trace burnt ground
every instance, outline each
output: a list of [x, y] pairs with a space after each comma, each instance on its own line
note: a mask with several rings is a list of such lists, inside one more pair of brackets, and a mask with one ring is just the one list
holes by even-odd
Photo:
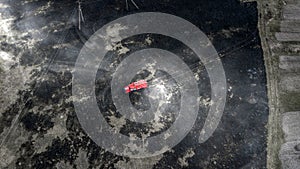
[[[5, 76], [1, 82], [5, 88], [1, 88], [1, 103], [0, 129], [1, 137], [0, 168], [231, 168], [266, 168], [266, 128], [268, 113], [265, 72], [261, 44], [257, 28], [258, 16], [257, 4], [253, 2], [243, 3], [235, 0], [175, 1], [151, 1], [135, 0], [140, 9], [129, 3], [131, 9], [127, 12], [125, 1], [111, 1], [107, 0], [96, 1], [82, 2], [82, 9], [85, 21], [79, 31], [77, 3], [70, 1], [3, 1], [0, 8], [3, 19], [3, 25], [9, 29], [1, 32], [1, 51], [11, 58], [11, 64], [8, 69], [1, 70], [1, 76]], [[148, 48], [161, 48], [171, 51], [177, 55], [190, 67], [196, 78], [201, 98], [200, 107], [196, 121], [193, 128], [181, 142], [160, 156], [139, 160], [116, 155], [105, 150], [96, 144], [82, 128], [74, 110], [72, 94], [72, 71], [81, 48], [91, 35], [105, 24], [120, 17], [138, 12], [162, 12], [175, 15], [187, 20], [195, 25], [206, 34], [218, 52], [224, 67], [228, 89], [226, 105], [220, 124], [212, 136], [204, 143], [199, 143], [198, 138], [208, 112], [210, 99], [210, 87], [209, 78], [206, 70], [188, 47], [178, 41], [166, 36], [154, 34], [142, 34], [123, 40], [121, 45], [106, 55], [104, 64], [111, 68], [107, 70], [98, 70], [95, 90], [99, 107], [103, 111], [107, 121], [112, 127], [119, 127], [119, 132], [125, 135], [129, 135], [133, 133], [138, 137], [151, 130], [150, 136], [156, 135], [166, 130], [174, 120], [171, 114], [167, 121], [160, 121], [164, 127], [158, 128], [150, 124], [141, 125], [125, 119], [120, 128], [119, 123], [122, 118], [113, 104], [110, 87], [113, 73], [122, 60], [135, 51]], [[129, 98], [134, 107], [141, 110], [146, 110], [150, 107], [148, 95], [151, 88], [130, 94]], [[157, 70], [142, 70], [131, 81], [151, 76], [158, 78], [166, 75], [170, 87], [176, 86], [176, 82], [169, 73]], [[180, 92], [172, 96], [172, 112], [179, 109]], [[20, 88], [20, 92], [15, 92], [13, 99], [6, 91], [11, 91], [10, 88]], [[14, 79], [17, 84], [8, 85]], [[25, 78], [25, 80], [17, 83], [19, 78]]]

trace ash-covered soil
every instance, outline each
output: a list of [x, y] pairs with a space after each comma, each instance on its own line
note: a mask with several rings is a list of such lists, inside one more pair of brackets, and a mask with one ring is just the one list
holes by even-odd
[[[0, 95], [0, 168], [230, 168], [265, 168], [266, 162], [266, 127], [268, 114], [265, 71], [260, 40], [257, 25], [258, 17], [257, 4], [253, 2], [243, 3], [236, 0], [228, 0], [182, 1], [178, 0], [168, 1], [153, 1], [135, 0], [139, 10], [129, 1], [129, 10], [127, 10], [125, 0], [101, 0], [82, 1], [81, 6], [85, 22], [81, 22], [79, 30], [78, 9], [78, 4], [72, 0], [58, 1], [43, 1], [25, 0], [16, 1], [2, 0], [0, 4], [0, 43]], [[137, 110], [149, 110], [151, 106], [151, 98], [165, 93], [171, 95], [165, 109], [166, 113], [159, 114], [158, 120], [143, 124], [133, 122], [121, 116], [114, 105], [112, 99], [110, 86], [113, 74], [121, 61], [135, 51], [148, 48], [161, 48], [172, 52], [179, 56], [190, 68], [197, 82], [199, 93], [199, 112], [194, 126], [187, 136], [177, 145], [163, 154], [143, 159], [134, 159], [115, 155], [98, 146], [86, 133], [82, 128], [74, 110], [72, 92], [72, 73], [76, 60], [81, 49], [90, 36], [105, 24], [120, 17], [139, 12], [162, 12], [172, 14], [185, 19], [194, 24], [207, 35], [219, 54], [225, 70], [228, 90], [226, 105], [220, 124], [211, 138], [204, 143], [200, 144], [198, 139], [210, 105], [210, 80], [204, 65], [187, 46], [169, 37], [153, 34], [143, 34], [128, 38], [115, 45], [105, 57], [103, 65], [109, 69], [103, 70], [99, 69], [97, 73], [95, 93], [97, 97], [97, 103], [109, 125], [121, 133], [132, 137], [155, 136], [168, 129], [176, 118], [172, 113], [180, 110], [180, 85], [173, 79], [171, 74], [158, 70], [142, 70], [131, 80], [144, 79], [149, 79], [150, 88], [128, 94], [130, 101]]]

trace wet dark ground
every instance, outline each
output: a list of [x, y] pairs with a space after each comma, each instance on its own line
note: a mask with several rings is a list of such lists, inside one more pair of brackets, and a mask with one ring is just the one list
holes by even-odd
[[[1, 50], [12, 52], [15, 56], [20, 53], [20, 64], [26, 66], [37, 66], [31, 77], [28, 90], [20, 91], [18, 100], [4, 111], [0, 117], [1, 151], [11, 152], [7, 158], [12, 159], [0, 165], [5, 168], [135, 168], [135, 164], [118, 167], [120, 161], [130, 164], [131, 158], [118, 156], [104, 150], [93, 142], [83, 130], [79, 123], [70, 98], [72, 94], [71, 73], [80, 50], [87, 39], [103, 25], [122, 16], [138, 12], [162, 12], [171, 14], [184, 18], [197, 26], [209, 37], [219, 54], [225, 70], [228, 88], [226, 107], [220, 123], [217, 129], [209, 140], [202, 144], [198, 143], [199, 134], [204, 122], [208, 109], [207, 105], [201, 106], [198, 118], [192, 130], [184, 140], [153, 162], [153, 168], [224, 168], [232, 169], [237, 168], [266, 168], [266, 127], [268, 114], [265, 73], [261, 45], [257, 27], [258, 17], [257, 5], [255, 2], [243, 3], [235, 0], [171, 1], [152, 1], [136, 0], [139, 10], [130, 3], [130, 11], [126, 10], [125, 0], [109, 1], [110, 0], [95, 1], [91, 0], [82, 2], [82, 8], [85, 21], [81, 26], [81, 30], [78, 29], [78, 17], [77, 4], [72, 1], [49, 1], [28, 2], [22, 1], [16, 2], [10, 1], [4, 2], [11, 7], [5, 10], [15, 17], [13, 29], [20, 33], [30, 32], [23, 39], [28, 42], [33, 39], [39, 39], [32, 48], [21, 48], [11, 41], [5, 40], [1, 41]], [[122, 59], [135, 51], [150, 47], [158, 47], [169, 50], [181, 57], [199, 77], [198, 84], [200, 95], [209, 100], [210, 92], [209, 78], [202, 64], [194, 66], [197, 61], [189, 48], [177, 41], [161, 35], [146, 34], [129, 38], [122, 42], [131, 52], [119, 55]], [[98, 104], [100, 108], [114, 110], [109, 89], [113, 69], [107, 72], [98, 71], [96, 92], [98, 93]], [[128, 121], [126, 125], [120, 132], [125, 135], [131, 132], [143, 132], [142, 128], [148, 126], [138, 126]], [[115, 57], [119, 51], [113, 51], [106, 55], [105, 63], [109, 64], [120, 61]], [[133, 94], [129, 95], [133, 103], [137, 102], [141, 96]], [[148, 104], [136, 105], [138, 109], [147, 109]], [[152, 40], [151, 44], [144, 42], [148, 37]], [[48, 8], [40, 8], [48, 4]], [[144, 77], [147, 73], [138, 75]]]

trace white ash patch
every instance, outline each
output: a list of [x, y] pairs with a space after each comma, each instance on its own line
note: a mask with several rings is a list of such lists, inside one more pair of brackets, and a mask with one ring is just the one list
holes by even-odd
[[[39, 137], [38, 134], [33, 135], [34, 141], [35, 139], [34, 145], [36, 153], [40, 153], [46, 151], [48, 146], [51, 146], [52, 142], [53, 139], [57, 137], [61, 139], [62, 140], [67, 137], [67, 130], [66, 123], [67, 117], [64, 115], [60, 115], [62, 116], [55, 116], [57, 117], [51, 120], [52, 121], [54, 122], [54, 126], [48, 130], [47, 129], [47, 133], [42, 136], [44, 137]], [[51, 110], [49, 105], [49, 107], [42, 110], [40, 111], [44, 111]]]
[[194, 74], [195, 79], [198, 81], [200, 80], [200, 76], [199, 76], [202, 71], [201, 68], [198, 68], [196, 72]]
[[31, 37], [31, 38], [26, 40], [26, 41], [23, 42], [27, 44], [26, 45], [28, 49], [32, 49], [35, 48], [36, 44], [42, 41], [48, 37], [49, 36], [49, 32], [46, 32], [42, 30], [30, 29], [26, 31], [28, 32], [26, 33], [30, 33]]
[[38, 0], [27, 0], [23, 2], [22, 1], [22, 5], [29, 3], [36, 2], [40, 1]]
[[258, 102], [257, 99], [253, 93], [251, 93], [247, 100], [248, 102], [248, 103], [252, 104], [256, 104]]
[[15, 129], [11, 130], [11, 134], [9, 135], [6, 134], [10, 131], [8, 129], [3, 132], [0, 136], [1, 141], [0, 156], [0, 168], [4, 168], [16, 163], [16, 161], [20, 156], [20, 147], [16, 146], [17, 145], [21, 145], [27, 141], [31, 134], [22, 127], [19, 125], [17, 125], [17, 127]]
[[54, 21], [50, 23], [49, 22], [48, 28], [52, 30], [54, 33], [59, 31], [63, 31], [66, 27], [67, 26], [64, 22], [58, 21]]
[[120, 34], [120, 32], [128, 29], [128, 27], [126, 26], [122, 26], [122, 25], [118, 23], [113, 25], [108, 26], [106, 30], [106, 34], [101, 36], [99, 36], [105, 40], [105, 49], [109, 51], [117, 51], [119, 55], [121, 54], [125, 54], [131, 50], [122, 45], [121, 40], [123, 39]]
[[165, 127], [165, 126], [162, 122], [158, 121], [161, 117], [162, 119], [162, 113], [160, 113], [160, 110], [158, 114], [156, 111], [155, 115], [155, 119], [151, 126], [153, 128], [149, 130], [149, 133], [154, 133], [159, 131]]
[[149, 93], [149, 97], [156, 100], [157, 99], [161, 100], [165, 100], [166, 99], [167, 91], [166, 87], [165, 86], [166, 84], [162, 81], [161, 81], [154, 79], [153, 82], [154, 85], [153, 85], [149, 87], [151, 90], [150, 95]]
[[118, 55], [125, 54], [129, 52], [130, 50], [130, 49], [124, 46], [123, 46], [121, 42], [118, 43], [113, 46], [113, 50], [117, 51], [118, 53]]
[[165, 132], [164, 134], [164, 138], [165, 140], [172, 136], [173, 135], [169, 132]]
[[[5, 35], [6, 37], [5, 41], [11, 44], [13, 44], [22, 49], [31, 49], [34, 47], [36, 43], [42, 40], [42, 38], [45, 38], [45, 35], [42, 35], [42, 33], [40, 31], [32, 29], [31, 30], [23, 29], [26, 31], [24, 32], [17, 31], [14, 29], [16, 17], [9, 13], [5, 13], [7, 14], [0, 14], [0, 26], [1, 24], [0, 31], [0, 35]], [[32, 37], [30, 38], [25, 38], [23, 37], [28, 36], [29, 33], [32, 33]], [[10, 6], [3, 4], [1, 5], [9, 8]]]
[[154, 165], [158, 163], [163, 157], [162, 153], [161, 155], [159, 155], [151, 157], [139, 159], [136, 159], [132, 158], [127, 161], [125, 160], [121, 160], [116, 163], [114, 163], [114, 167], [117, 169], [131, 169], [129, 168], [136, 169], [152, 169]]
[[156, 59], [155, 61], [154, 59], [152, 63], [146, 63], [145, 67], [143, 68], [150, 72], [150, 75], [144, 79], [147, 81], [148, 81], [155, 78], [154, 76], [156, 71], [155, 66], [157, 63]]
[[201, 96], [198, 98], [198, 100], [200, 104], [201, 105], [205, 106], [209, 106], [213, 104], [212, 103], [211, 98], [205, 98]]
[[82, 151], [84, 150], [80, 149], [78, 155], [78, 157], [75, 161], [75, 163], [78, 169], [79, 168], [85, 169], [89, 167], [89, 164], [87, 158], [88, 160], [87, 153], [88, 152]]
[[228, 29], [223, 29], [218, 33], [225, 38], [229, 38], [233, 36], [234, 34], [234, 33], [238, 32], [243, 31], [243, 28], [232, 28], [232, 27]]
[[[20, 58], [24, 50], [28, 49], [35, 44], [34, 42], [25, 40], [29, 38], [23, 38], [29, 33], [25, 32], [20, 32], [13, 29], [15, 23], [16, 17], [8, 11], [5, 13], [0, 13], [0, 35], [4, 35], [6, 37], [1, 40], [13, 45], [17, 48], [21, 50], [17, 56], [15, 56], [9, 51], [0, 51], [0, 96], [6, 96], [5, 98], [3, 97], [0, 98], [0, 114], [10, 105], [15, 102], [18, 97], [18, 91], [25, 90], [29, 87], [26, 84], [30, 83], [32, 75], [31, 74], [32, 70], [38, 69], [38, 66], [34, 66], [26, 67], [20, 65]], [[4, 3], [0, 3], [0, 8], [10, 8], [10, 6]]]
[[229, 31], [231, 30], [222, 29], [221, 31], [221, 35], [223, 35], [223, 37], [228, 38], [232, 37], [233, 36], [233, 32]]
[[48, 1], [47, 4], [44, 5], [36, 9], [34, 15], [45, 14], [49, 11], [47, 11], [51, 6], [53, 4], [55, 3], [51, 1]]
[[233, 93], [230, 93], [229, 98], [232, 99], [234, 95]]
[[53, 46], [51, 47], [54, 49], [61, 49], [66, 48], [72, 46], [68, 43], [62, 43], [60, 44], [56, 44]]
[[57, 163], [56, 166], [57, 169], [69, 169], [74, 168], [72, 166], [69, 162], [61, 161]]
[[232, 99], [234, 95], [232, 92], [232, 86], [229, 86], [227, 90], [229, 95], [229, 98]]
[[187, 160], [195, 155], [195, 152], [191, 149], [189, 149], [182, 158], [178, 158], [178, 163], [183, 167], [188, 167], [188, 165], [189, 165]]
[[[0, 113], [2, 113], [6, 108], [17, 100], [19, 91], [28, 89], [29, 86], [27, 85], [31, 80], [31, 71], [37, 68], [33, 66], [32, 67], [28, 67], [22, 66], [17, 63], [19, 63], [18, 58], [16, 61], [15, 59], [16, 57], [8, 53], [1, 51], [0, 52], [0, 67], [2, 71], [0, 71], [0, 95], [6, 97], [1, 97], [0, 100]], [[14, 68], [10, 67], [14, 65], [15, 66]]]
[[43, 136], [46, 137], [48, 136], [53, 138], [58, 137], [62, 139], [66, 137], [67, 135], [67, 129], [66, 124], [67, 116], [65, 115], [60, 115], [62, 116], [58, 116], [55, 118], [51, 120], [54, 122], [54, 126], [48, 130], [47, 129], [47, 133]]
[[148, 36], [145, 40], [145, 42], [147, 45], [151, 45], [153, 41], [153, 39], [149, 37]]
[[9, 8], [9, 6], [5, 4], [1, 3], [0, 4], [0, 9], [4, 9]]
[[3, 148], [0, 148], [0, 167], [2, 168], [6, 167], [13, 162], [16, 157], [15, 157], [14, 153], [5, 147], [1, 147]]
[[232, 90], [232, 86], [229, 86], [228, 88], [228, 92], [231, 92]]
[[155, 85], [151, 87], [150, 86], [151, 91], [149, 95], [149, 98], [153, 100], [158, 100], [158, 105], [154, 114], [154, 117], [152, 125], [151, 124], [152, 129], [149, 130], [149, 133], [154, 133], [158, 131], [159, 131], [165, 127], [165, 124], [164, 124], [162, 119], [164, 118], [161, 108], [169, 101], [172, 96], [173, 95], [169, 92], [167, 90], [163, 84], [161, 83], [157, 83], [157, 85], [155, 81]]
[[13, 32], [11, 30], [12, 25], [15, 19], [15, 17], [11, 17], [7, 18], [1, 14], [0, 15], [0, 25], [1, 23], [0, 31], [0, 35], [4, 35], [11, 36], [13, 35]]
[[15, 57], [11, 54], [3, 51], [0, 51], [0, 70], [8, 71], [11, 67], [12, 66], [16, 63], [13, 58]]
[[82, 97], [72, 96], [74, 95], [70, 96], [67, 100], [66, 98], [66, 103], [77, 102], [84, 102], [90, 99], [91, 97], [90, 96]]
[[117, 132], [119, 132], [124, 125], [126, 125], [126, 121], [124, 117], [120, 118], [118, 118], [112, 115], [112, 116], [107, 117], [109, 118], [109, 124], [111, 124], [114, 128], [116, 131]]
[[137, 153], [141, 155], [142, 157], [143, 153], [145, 155], [149, 154], [149, 153], [146, 148], [148, 146], [148, 142], [145, 141], [142, 145], [138, 145], [134, 142], [139, 139], [136, 134], [132, 133], [129, 133], [129, 138], [130, 142], [127, 144], [125, 145], [127, 146], [124, 151], [123, 154], [126, 156], [131, 156], [136, 154], [134, 153]]
[[188, 49], [183, 49], [182, 51], [187, 54], [191, 55], [194, 54], [192, 50]]

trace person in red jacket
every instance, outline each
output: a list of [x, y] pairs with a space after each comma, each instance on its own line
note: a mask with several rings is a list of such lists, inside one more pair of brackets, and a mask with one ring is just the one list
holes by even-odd
[[127, 86], [124, 87], [125, 92], [128, 93], [132, 92], [133, 91], [139, 90], [145, 88], [149, 87], [148, 86], [147, 81], [145, 80], [140, 80], [136, 82], [134, 82], [132, 83]]

